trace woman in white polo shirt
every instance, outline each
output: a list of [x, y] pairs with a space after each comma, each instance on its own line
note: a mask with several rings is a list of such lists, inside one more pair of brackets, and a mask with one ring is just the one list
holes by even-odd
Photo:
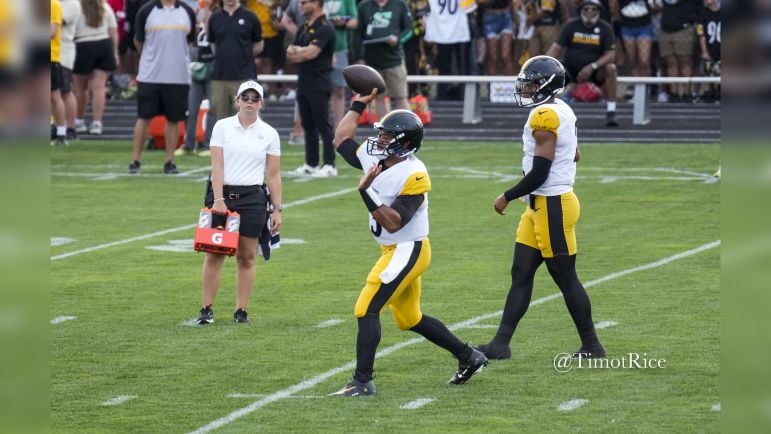
[[[235, 103], [238, 112], [235, 116], [223, 118], [216, 123], [213, 129], [210, 144], [212, 166], [210, 187], [205, 198], [205, 205], [217, 212], [236, 211], [241, 215], [239, 244], [236, 256], [237, 262], [236, 280], [237, 298], [234, 319], [237, 323], [249, 323], [246, 310], [255, 279], [255, 260], [258, 242], [268, 217], [268, 201], [264, 185], [268, 187], [273, 207], [270, 216], [270, 233], [275, 234], [281, 226], [281, 208], [282, 188], [280, 172], [280, 138], [276, 130], [260, 118], [260, 112], [263, 107], [263, 87], [251, 79], [240, 85]], [[225, 255], [206, 253], [202, 274], [202, 306], [197, 324], [213, 323], [212, 305], [220, 284], [220, 273]]]

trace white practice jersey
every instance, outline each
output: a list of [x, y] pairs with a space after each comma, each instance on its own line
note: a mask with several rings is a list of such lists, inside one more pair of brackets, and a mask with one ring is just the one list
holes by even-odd
[[[405, 242], [422, 240], [427, 237], [429, 232], [428, 211], [428, 192], [432, 188], [426, 166], [415, 155], [409, 155], [407, 159], [384, 170], [375, 178], [371, 186], [377, 193], [384, 204], [390, 206], [399, 195], [424, 195], [424, 200], [411, 220], [393, 234], [384, 229], [369, 213], [370, 228], [377, 242], [381, 245], [392, 245]], [[366, 145], [360, 145], [356, 152], [358, 158], [365, 173], [374, 165], [378, 163], [378, 159], [368, 154], [366, 150]]]
[[578, 144], [577, 141], [576, 116], [570, 107], [560, 99], [555, 99], [554, 103], [543, 104], [531, 109], [528, 119], [524, 127], [523, 138], [523, 150], [524, 154], [522, 164], [523, 170], [526, 174], [532, 171], [535, 145], [533, 134], [534, 130], [543, 130], [552, 132], [557, 135], [556, 151], [547, 180], [531, 194], [545, 196], [555, 196], [572, 191], [576, 173], [576, 164], [574, 160]]

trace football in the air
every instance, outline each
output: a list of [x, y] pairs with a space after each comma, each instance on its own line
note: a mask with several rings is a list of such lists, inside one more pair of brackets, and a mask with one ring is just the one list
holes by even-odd
[[378, 88], [378, 95], [383, 95], [386, 89], [385, 83], [382, 77], [376, 70], [369, 66], [361, 64], [355, 64], [346, 67], [343, 71], [343, 77], [350, 88], [355, 92], [362, 95], [369, 95], [374, 88]]

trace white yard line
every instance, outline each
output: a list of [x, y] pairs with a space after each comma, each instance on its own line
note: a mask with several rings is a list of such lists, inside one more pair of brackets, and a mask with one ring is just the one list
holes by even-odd
[[[354, 360], [308, 379], [266, 396], [221, 418], [215, 420], [190, 432], [196, 434], [202, 434], [215, 430], [231, 423], [273, 402], [287, 398], [297, 393], [311, 388], [338, 374], [348, 372], [355, 368], [356, 364]], [[720, 245], [719, 240], [698, 247], [651, 263], [610, 274], [586, 283], [585, 287], [594, 286], [598, 284], [639, 271], [646, 270], [665, 265], [680, 259], [691, 256]], [[406, 347], [425, 341], [422, 337], [407, 340], [385, 348], [377, 352], [376, 358], [381, 358]], [[503, 310], [495, 312], [478, 316], [449, 326], [451, 330], [468, 327], [484, 320], [500, 316]], [[529, 306], [534, 306], [559, 297], [562, 293], [556, 293], [533, 301]]]
[[717, 403], [711, 407], [711, 411], [716, 412], [720, 412], [721, 410], [721, 403]]
[[400, 405], [399, 409], [407, 409], [412, 410], [417, 409], [426, 405], [434, 401], [434, 398], [419, 398], [413, 401]]
[[603, 329], [618, 325], [618, 322], [614, 321], [601, 321], [603, 322], [596, 323], [595, 326], [596, 329]]
[[584, 405], [589, 402], [587, 399], [574, 399], [561, 403], [557, 408], [558, 411], [572, 411]]
[[51, 320], [51, 324], [58, 324], [66, 321], [73, 320], [77, 318], [76, 316], [60, 316]]
[[137, 395], [120, 395], [113, 398], [107, 400], [101, 403], [102, 406], [113, 406], [118, 405], [130, 400], [137, 398]]
[[[192, 230], [197, 224], [190, 224], [146, 234], [139, 236], [86, 248], [70, 252], [57, 255], [51, 257], [52, 261], [58, 260], [81, 254], [130, 243], [185, 230]], [[342, 195], [356, 190], [356, 188], [348, 188], [333, 192], [310, 197], [285, 204], [284, 208], [301, 205], [325, 199]]]
[[317, 328], [326, 328], [340, 324], [344, 322], [346, 320], [334, 318], [326, 321], [324, 321], [316, 325]]
[[[229, 398], [263, 398], [269, 395], [265, 394], [251, 394], [234, 393], [226, 395]], [[294, 395], [286, 398], [303, 399], [316, 399], [325, 398], [325, 396], [319, 395]]]

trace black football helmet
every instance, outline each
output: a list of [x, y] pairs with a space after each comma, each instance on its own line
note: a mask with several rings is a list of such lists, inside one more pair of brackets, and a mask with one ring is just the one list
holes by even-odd
[[422, 143], [424, 133], [423, 124], [417, 115], [411, 111], [401, 109], [392, 111], [385, 115], [380, 122], [376, 122], [374, 126], [378, 131], [378, 137], [371, 137], [367, 139], [367, 151], [369, 155], [375, 156], [384, 159], [389, 156], [400, 157], [404, 157], [412, 154], [418, 151]]
[[560, 93], [564, 89], [566, 82], [566, 72], [564, 66], [557, 60], [552, 57], [543, 55], [539, 55], [531, 58], [523, 65], [521, 70], [517, 77], [515, 88], [515, 100], [519, 106], [528, 107], [535, 106], [543, 103], [549, 99], [554, 95]]

